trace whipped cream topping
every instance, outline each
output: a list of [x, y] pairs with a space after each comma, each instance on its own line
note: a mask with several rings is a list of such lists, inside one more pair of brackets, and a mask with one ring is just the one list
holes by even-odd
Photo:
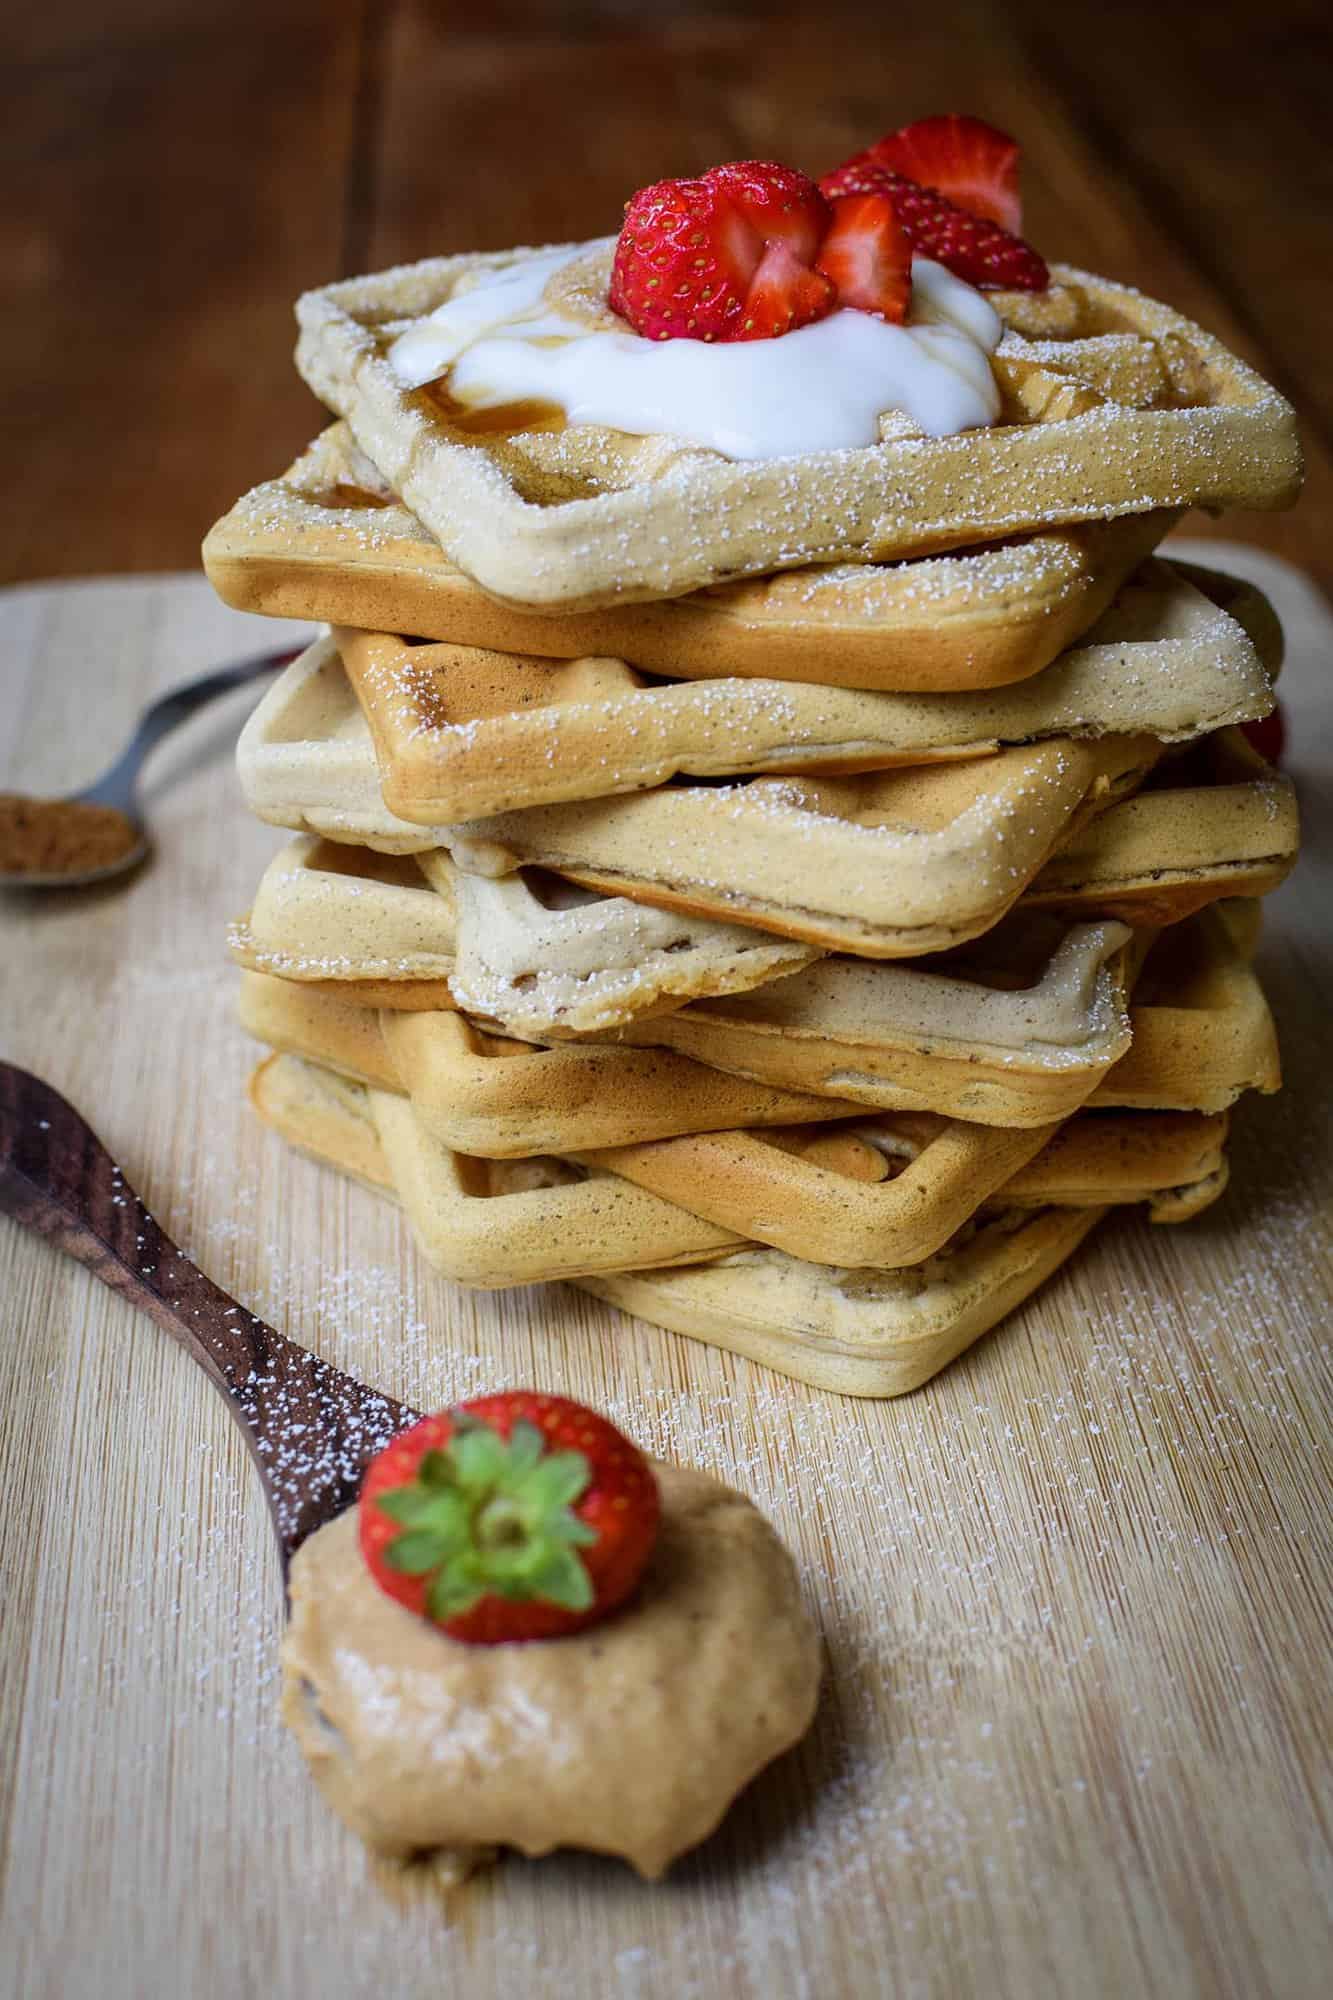
[[449, 393], [461, 404], [477, 410], [534, 401], [557, 405], [571, 424], [593, 423], [637, 435], [668, 435], [742, 461], [878, 443], [881, 414], [900, 410], [927, 436], [940, 437], [995, 423], [1001, 399], [988, 361], [1004, 330], [999, 317], [980, 293], [928, 258], [915, 258], [909, 321], [900, 327], [847, 308], [778, 338], [734, 343], [647, 339], [631, 331], [583, 323], [548, 302], [546, 284], [555, 272], [587, 251], [582, 247], [538, 254], [480, 281], [401, 334], [389, 351], [389, 362], [405, 386], [419, 388], [447, 373]]

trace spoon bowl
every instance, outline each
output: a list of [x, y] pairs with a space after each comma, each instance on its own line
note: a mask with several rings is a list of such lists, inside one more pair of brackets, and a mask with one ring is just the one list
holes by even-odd
[[137, 868], [151, 850], [151, 836], [138, 801], [138, 782], [143, 763], [160, 740], [204, 705], [250, 681], [278, 670], [296, 657], [298, 649], [286, 649], [249, 657], [182, 685], [158, 699], [145, 710], [128, 745], [115, 762], [94, 784], [59, 803], [107, 808], [122, 815], [137, 836], [133, 844], [108, 863], [77, 871], [25, 872], [0, 870], [0, 889], [80, 888], [103, 882]]

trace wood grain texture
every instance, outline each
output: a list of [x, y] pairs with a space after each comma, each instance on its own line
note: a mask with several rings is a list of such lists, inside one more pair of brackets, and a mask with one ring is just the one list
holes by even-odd
[[135, 0], [128, 6], [14, 11], [0, 83], [0, 155], [9, 197], [0, 227], [0, 351], [8, 384], [5, 438], [14, 506], [5, 540], [5, 577], [193, 564], [202, 524], [251, 482], [258, 460], [299, 449], [319, 422], [319, 408], [292, 371], [291, 297], [338, 265], [344, 252], [342, 190], [355, 140], [362, 7], [359, 0], [271, 0], [239, 7], [216, 0], [174, 5]]
[[1043, 251], [1143, 286], [1202, 321], [1277, 379], [1304, 416], [1311, 469], [1306, 503], [1296, 515], [1222, 524], [1332, 580], [1333, 422], [1326, 354], [1333, 285], [1326, 224], [1333, 193], [1326, 111], [1333, 89], [1333, 42], [1322, 0], [1219, 0], [1207, 12], [1161, 0], [1079, 11], [1064, 0], [913, 0], [887, 11], [872, 0], [588, 0], [558, 8], [546, 0], [192, 0], [132, 0], [111, 10], [72, 0], [60, 8], [14, 15], [0, 87], [0, 151], [13, 199], [0, 229], [0, 365], [12, 385], [6, 441], [10, 485], [24, 497], [0, 555], [0, 579], [191, 565], [206, 526], [247, 486], [276, 472], [318, 428], [318, 410], [290, 367], [292, 299], [302, 287], [402, 258], [613, 230], [628, 193], [648, 180], [747, 154], [779, 154], [817, 172], [892, 123], [943, 108], [972, 108], [1017, 132], [1025, 145], [1030, 232]]
[[[1200, 2000], [1312, 2000], [1327, 1988], [1330, 1849], [1329, 1130], [1333, 733], [1328, 616], [1298, 577], [1276, 572], [1293, 644], [1285, 682], [1309, 857], [1272, 901], [1261, 962], [1282, 1029], [1289, 1089], [1238, 1109], [1233, 1188], [1210, 1214], [1176, 1231], [1111, 1221], [1031, 1304], [920, 1394], [883, 1406], [824, 1396], [616, 1314], [568, 1288], [471, 1296], [432, 1276], [392, 1207], [285, 1151], [243, 1104], [251, 1051], [236, 1027], [221, 934], [282, 837], [243, 813], [227, 754], [248, 697], [236, 696], [162, 746], [147, 787], [159, 854], [132, 885], [0, 908], [3, 1053], [54, 1082], [87, 1116], [174, 1239], [252, 1312], [340, 1367], [422, 1408], [505, 1382], [534, 1382], [602, 1404], [653, 1451], [715, 1469], [754, 1496], [795, 1549], [828, 1645], [828, 1676], [814, 1735], [756, 1785], [713, 1840], [656, 1889], [591, 1858], [512, 1864], [448, 1908], [388, 1902], [355, 1845], [320, 1804], [275, 1716], [281, 1586], [272, 1535], [242, 1441], [200, 1371], [141, 1314], [29, 1235], [0, 1220], [0, 1567], [7, 1582], [0, 1671], [1, 1951], [25, 2000], [95, 1992], [123, 2000], [467, 1995], [469, 2000], [805, 2000], [805, 1996], [1200, 1996]], [[197, 579], [16, 590], [0, 601], [6, 680], [0, 784], [59, 790], [90, 775], [140, 703], [180, 678], [272, 640], [273, 629], [221, 609]]]

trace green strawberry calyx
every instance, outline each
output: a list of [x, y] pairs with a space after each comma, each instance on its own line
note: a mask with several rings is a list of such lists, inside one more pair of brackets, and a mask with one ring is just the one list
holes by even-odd
[[412, 1481], [376, 1494], [375, 1506], [404, 1529], [383, 1548], [382, 1561], [407, 1576], [429, 1578], [424, 1608], [441, 1624], [462, 1615], [489, 1594], [514, 1601], [541, 1600], [575, 1613], [589, 1610], [595, 1601], [592, 1580], [576, 1549], [596, 1542], [600, 1536], [571, 1510], [593, 1478], [589, 1460], [577, 1450], [548, 1451], [542, 1434], [531, 1422], [516, 1421], [507, 1440], [475, 1418], [456, 1413], [449, 1443], [423, 1454]]

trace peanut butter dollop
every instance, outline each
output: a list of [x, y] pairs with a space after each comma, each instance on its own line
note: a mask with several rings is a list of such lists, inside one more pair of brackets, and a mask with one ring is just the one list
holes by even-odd
[[763, 1517], [745, 1497], [700, 1473], [657, 1465], [663, 1508], [659, 1541], [639, 1593], [621, 1612], [583, 1633], [551, 1641], [480, 1647], [453, 1640], [379, 1591], [360, 1554], [354, 1509], [321, 1528], [297, 1553], [291, 1570], [291, 1619], [282, 1650], [284, 1715], [329, 1803], [378, 1855], [405, 1861], [443, 1850], [456, 1875], [505, 1845], [535, 1857], [567, 1845], [623, 1857], [650, 1879], [712, 1831], [735, 1796], [768, 1762], [803, 1736], [814, 1715], [820, 1671], [819, 1638], [801, 1600], [793, 1561]]

